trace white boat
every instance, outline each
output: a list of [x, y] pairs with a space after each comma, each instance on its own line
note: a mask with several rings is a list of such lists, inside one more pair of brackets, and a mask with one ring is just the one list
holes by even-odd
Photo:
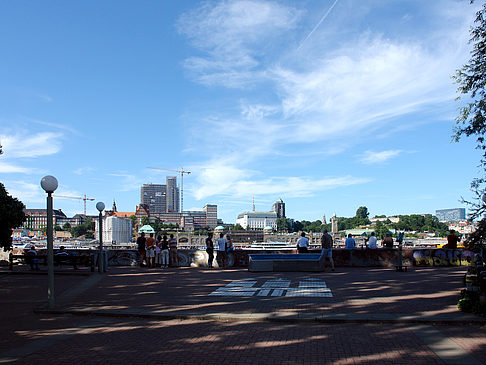
[[244, 250], [296, 250], [296, 244], [292, 243], [282, 242], [254, 242], [248, 247], [241, 248]]

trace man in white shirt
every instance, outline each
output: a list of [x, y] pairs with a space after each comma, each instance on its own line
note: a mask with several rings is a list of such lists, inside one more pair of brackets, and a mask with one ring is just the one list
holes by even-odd
[[374, 232], [372, 232], [370, 237], [368, 241], [368, 248], [371, 249], [377, 249], [377, 239]]
[[226, 259], [227, 255], [226, 251], [227, 247], [227, 241], [224, 237], [224, 233], [220, 233], [220, 238], [217, 239], [217, 255], [216, 259], [219, 267], [221, 268], [225, 268], [226, 266]]
[[301, 236], [297, 241], [297, 247], [298, 253], [307, 253], [308, 251], [309, 243], [309, 239], [305, 237], [305, 232], [303, 232], [302, 231]]

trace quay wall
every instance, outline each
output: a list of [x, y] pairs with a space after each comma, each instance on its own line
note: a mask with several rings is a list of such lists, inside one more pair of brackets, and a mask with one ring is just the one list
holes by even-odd
[[[454, 250], [431, 248], [407, 248], [402, 250], [403, 263], [414, 266], [467, 266], [472, 260], [474, 256], [473, 252], [467, 249], [458, 249]], [[398, 261], [399, 253], [398, 249], [381, 248], [375, 250], [363, 249], [348, 250], [347, 249], [333, 249], [333, 259], [337, 267], [390, 267], [396, 265]], [[178, 249], [179, 262], [181, 266], [202, 267], [207, 267], [208, 254], [203, 250], [197, 249]], [[136, 250], [121, 249], [115, 250], [107, 250], [108, 258], [108, 262], [110, 266], [118, 266], [137, 265], [137, 254]], [[236, 250], [228, 254], [228, 263], [230, 267], [248, 267], [248, 254], [279, 253], [297, 253], [294, 251], [286, 251]], [[0, 256], [0, 259], [5, 265], [8, 260], [8, 253], [2, 252]], [[96, 253], [96, 250], [75, 250], [79, 254]], [[14, 250], [14, 254], [21, 254], [22, 250]], [[311, 250], [310, 253], [319, 253], [319, 250]], [[213, 265], [217, 267], [216, 259]], [[40, 254], [46, 253], [41, 250]]]

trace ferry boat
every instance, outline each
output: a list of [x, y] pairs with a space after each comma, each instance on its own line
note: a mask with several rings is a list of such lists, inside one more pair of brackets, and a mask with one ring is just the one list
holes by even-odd
[[289, 250], [296, 250], [296, 246], [295, 243], [279, 242], [254, 242], [249, 246], [241, 248], [244, 250], [284, 250], [282, 251]]

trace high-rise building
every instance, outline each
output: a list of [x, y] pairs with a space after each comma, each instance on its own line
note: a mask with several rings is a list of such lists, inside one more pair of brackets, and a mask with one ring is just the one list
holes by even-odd
[[206, 226], [211, 228], [215, 228], [218, 224], [217, 211], [217, 205], [210, 204], [206, 204], [203, 209], [204, 214], [205, 212], [206, 220]]
[[452, 209], [448, 209], [436, 210], [436, 216], [440, 222], [451, 222], [465, 220], [466, 218], [465, 208], [454, 208]]
[[141, 198], [140, 200], [141, 204], [147, 205], [151, 214], [154, 213], [165, 213], [167, 205], [167, 196], [166, 185], [158, 184], [144, 184], [141, 188]]
[[179, 189], [177, 186], [177, 176], [167, 176], [166, 179], [166, 190], [167, 202], [166, 211], [167, 213], [180, 212], [180, 208]]
[[280, 199], [274, 203], [273, 206], [273, 211], [277, 214], [277, 218], [285, 218], [285, 203], [281, 200], [283, 199]]

